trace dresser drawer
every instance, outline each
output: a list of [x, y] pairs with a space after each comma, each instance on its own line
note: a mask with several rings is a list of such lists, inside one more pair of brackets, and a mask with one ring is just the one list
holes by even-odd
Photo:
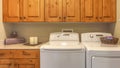
[[12, 54], [11, 50], [0, 50], [0, 58], [12, 58], [13, 56], [13, 52]]
[[40, 58], [40, 50], [14, 50], [14, 58]]

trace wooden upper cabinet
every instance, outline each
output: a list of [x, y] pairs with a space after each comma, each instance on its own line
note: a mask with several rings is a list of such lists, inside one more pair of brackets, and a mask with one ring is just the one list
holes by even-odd
[[93, 0], [81, 0], [81, 21], [84, 22], [94, 22], [95, 20], [96, 15], [95, 17], [96, 14], [95, 13], [95, 7], [94, 9], [95, 5], [95, 1]]
[[32, 22], [30, 21], [35, 22], [44, 21], [44, 0], [23, 0], [23, 16], [22, 17], [24, 18], [23, 21]]
[[50, 22], [115, 22], [116, 20], [116, 0], [3, 0], [3, 21], [6, 22], [45, 22], [43, 21]]
[[44, 21], [44, 0], [3, 0], [3, 11], [4, 15], [3, 13], [4, 21], [5, 22], [39, 22]]
[[45, 0], [45, 21], [50, 22], [64, 22], [62, 21], [67, 22], [76, 22], [80, 21], [80, 0]]
[[115, 22], [116, 16], [116, 0], [82, 0], [81, 3], [81, 9], [82, 7], [81, 12], [81, 21], [84, 22]]
[[6, 22], [19, 22], [20, 21], [20, 17], [19, 19], [20, 15], [20, 1], [18, 0], [3, 0], [3, 21]]
[[62, 21], [62, 0], [45, 0], [45, 21], [50, 22], [58, 22]]
[[115, 22], [116, 20], [116, 0], [103, 0], [103, 21], [106, 22]]
[[63, 0], [63, 21], [70, 22], [80, 22], [80, 0]]

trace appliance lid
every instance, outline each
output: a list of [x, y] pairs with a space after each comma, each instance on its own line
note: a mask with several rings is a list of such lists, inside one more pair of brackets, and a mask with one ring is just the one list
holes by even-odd
[[108, 48], [106, 45], [105, 47], [100, 45], [105, 45], [100, 42], [82, 42], [82, 44], [86, 47], [87, 51], [120, 51], [120, 45], [118, 45], [115, 47], [110, 47], [109, 48], [109, 44], [105, 44], [108, 45]]
[[[40, 47], [40, 49], [58, 49], [59, 50], [59, 49], [63, 49], [64, 50], [64, 49], [71, 49], [72, 50], [72, 49], [84, 49], [84, 45], [81, 44], [80, 42], [79, 44], [76, 45], [58, 44], [56, 43], [54, 45], [52, 45], [48, 43], [44, 44]], [[55, 45], [56, 44], [56, 45]]]

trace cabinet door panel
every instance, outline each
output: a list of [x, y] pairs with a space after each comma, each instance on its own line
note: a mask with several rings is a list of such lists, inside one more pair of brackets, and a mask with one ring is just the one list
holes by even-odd
[[16, 22], [20, 21], [20, 9], [19, 11], [20, 7], [20, 1], [18, 0], [3, 0], [3, 11], [4, 17], [3, 15], [4, 22]]
[[22, 65], [23, 64], [19, 65], [19, 68], [35, 68], [35, 66], [30, 64], [30, 65], [25, 64], [24, 66], [24, 64]]
[[79, 22], [80, 20], [80, 0], [63, 0], [63, 18], [64, 20], [62, 21], [71, 22]]
[[9, 59], [0, 59], [0, 68], [13, 68], [12, 63], [11, 65], [11, 60]]
[[116, 10], [116, 0], [103, 0], [103, 21], [106, 22], [115, 22]]
[[82, 7], [81, 12], [81, 20], [84, 22], [94, 22], [95, 20], [95, 15], [94, 12], [95, 14], [94, 10], [95, 12], [94, 6], [95, 2], [94, 4], [94, 0], [81, 0], [81, 9]]
[[104, 1], [100, 0], [94, 0], [94, 10], [95, 22], [102, 22], [103, 20], [103, 19], [102, 15], [103, 17], [102, 13], [103, 15], [102, 10], [103, 10], [102, 3]]
[[50, 22], [58, 22], [62, 21], [62, 0], [45, 0], [45, 21]]
[[39, 64], [40, 60], [38, 59], [15, 59], [15, 64], [18, 64], [14, 67], [17, 68], [40, 68], [40, 62]]
[[35, 22], [44, 21], [44, 0], [23, 0], [23, 21], [31, 22]]

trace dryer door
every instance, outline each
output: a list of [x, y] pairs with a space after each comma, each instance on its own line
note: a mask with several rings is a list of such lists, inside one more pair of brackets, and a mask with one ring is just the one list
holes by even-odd
[[92, 57], [92, 68], [120, 68], [120, 57]]

